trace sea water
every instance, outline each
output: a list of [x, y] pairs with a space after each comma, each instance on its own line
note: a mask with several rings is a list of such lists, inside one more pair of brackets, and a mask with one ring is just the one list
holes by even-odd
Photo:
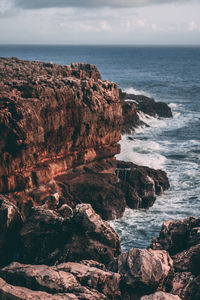
[[151, 126], [147, 128], [141, 127], [137, 129], [135, 133], [130, 135], [123, 135], [120, 142], [121, 152], [116, 158], [159, 169], [163, 169], [167, 172], [171, 186], [169, 191], [158, 197], [154, 205], [150, 209], [136, 210], [126, 209], [124, 216], [120, 219], [110, 222], [121, 238], [121, 244], [124, 251], [134, 247], [144, 248], [149, 245], [153, 236], [157, 236], [163, 222], [169, 219], [175, 220], [193, 215], [200, 218], [200, 47], [196, 46], [170, 46], [166, 47], [154, 46], [52, 46], [0, 45], [0, 57], [17, 57], [21, 59], [45, 61], [66, 65], [76, 62], [82, 62], [96, 64], [104, 79], [116, 82], [121, 88], [129, 93], [142, 94], [152, 97], [157, 101], [163, 101], [169, 104], [173, 113], [173, 119], [161, 119], [151, 118], [141, 113], [139, 117]]

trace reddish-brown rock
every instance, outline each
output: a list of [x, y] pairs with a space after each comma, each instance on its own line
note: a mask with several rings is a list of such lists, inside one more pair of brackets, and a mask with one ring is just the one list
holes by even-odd
[[121, 134], [122, 111], [119, 99], [119, 92], [116, 84], [101, 80], [99, 72], [94, 65], [76, 64], [69, 66], [60, 66], [56, 64], [24, 61], [13, 58], [12, 59], [0, 58], [0, 130], [3, 135], [0, 142], [0, 191], [5, 193], [23, 190], [47, 182], [57, 175], [77, 165], [85, 163], [101, 158], [115, 155], [119, 150], [118, 142]]
[[105, 220], [110, 220], [122, 217], [124, 211], [126, 206], [126, 201], [123, 192], [120, 187], [118, 178], [114, 174], [104, 173], [106, 174], [94, 173], [83, 173], [76, 176], [66, 175], [61, 175], [56, 178], [57, 181], [68, 185], [71, 194], [74, 200], [74, 203], [90, 203], [95, 211]]

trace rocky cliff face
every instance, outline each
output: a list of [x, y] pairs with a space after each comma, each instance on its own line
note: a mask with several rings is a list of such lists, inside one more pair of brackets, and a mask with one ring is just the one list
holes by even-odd
[[100, 74], [94, 65], [80, 64], [73, 64], [69, 66], [61, 66], [49, 63], [22, 61], [15, 58], [9, 59], [0, 58], [0, 130], [1, 134], [0, 141], [0, 192], [6, 193], [20, 191], [50, 180], [57, 175], [75, 166], [101, 158], [115, 155], [119, 150], [118, 142], [121, 135], [122, 111], [119, 99], [119, 92], [116, 84], [101, 80]]

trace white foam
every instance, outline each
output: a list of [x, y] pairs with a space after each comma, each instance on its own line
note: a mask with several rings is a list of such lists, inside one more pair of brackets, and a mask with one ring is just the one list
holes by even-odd
[[177, 108], [177, 104], [175, 103], [170, 103], [167, 105], [171, 108]]
[[149, 96], [151, 95], [146, 92], [142, 90], [138, 90], [132, 87], [125, 89], [125, 92], [129, 94], [140, 95], [146, 95], [144, 96], [151, 97]]
[[162, 127], [166, 127], [167, 125], [166, 121], [162, 119], [155, 118], [146, 114], [142, 112], [138, 112], [138, 115], [141, 121], [142, 121], [151, 127], [160, 127], [158, 128]]
[[159, 169], [162, 168], [166, 160], [164, 156], [159, 153], [158, 153], [160, 149], [160, 145], [158, 143], [151, 141], [146, 141], [135, 139], [137, 140], [129, 140], [126, 135], [122, 136], [122, 140], [120, 141], [121, 149], [121, 153], [115, 156], [119, 160], [130, 161], [139, 165], [143, 166], [147, 166], [155, 169]]

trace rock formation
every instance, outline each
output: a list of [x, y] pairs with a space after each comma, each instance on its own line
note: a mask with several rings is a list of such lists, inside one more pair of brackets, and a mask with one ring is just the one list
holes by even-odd
[[55, 64], [24, 61], [16, 59], [0, 59], [0, 129], [1, 133], [0, 150], [0, 192], [6, 193], [20, 191], [30, 188], [41, 183], [46, 183], [57, 175], [76, 166], [104, 157], [112, 156], [119, 152], [118, 142], [121, 134], [122, 111], [119, 99], [119, 92], [116, 84], [101, 80], [99, 72], [94, 65], [76, 64], [69, 66], [60, 66]]
[[157, 102], [152, 98], [142, 95], [129, 94], [124, 92], [121, 91], [123, 90], [119, 90], [119, 94], [122, 105], [123, 115], [123, 120], [122, 133], [130, 133], [134, 131], [136, 127], [141, 126], [148, 126], [146, 127], [150, 126], [140, 119], [139, 115], [141, 112], [147, 115], [148, 116], [155, 117], [168, 118], [172, 117], [172, 112], [170, 108], [166, 103], [162, 102]]
[[[164, 225], [159, 237], [152, 242], [152, 249], [131, 249], [125, 253], [121, 253], [119, 237], [105, 220], [121, 217], [127, 206], [134, 209], [152, 207], [157, 195], [170, 187], [165, 172], [117, 160], [113, 156], [118, 153], [121, 133], [143, 124], [139, 118], [138, 111], [147, 112], [150, 116], [171, 117], [171, 110], [165, 105], [143, 96], [128, 95], [121, 93], [115, 83], [102, 80], [96, 66], [87, 64], [73, 64], [69, 66], [60, 66], [56, 64], [24, 61], [13, 59], [0, 58], [0, 194], [0, 224], [1, 228], [0, 241], [0, 299], [8, 300], [37, 299], [80, 299], [90, 300], [111, 299], [116, 300], [171, 299], [198, 300], [199, 292], [199, 220], [193, 218], [177, 222], [170, 222]], [[125, 99], [130, 99], [135, 102], [126, 102]]]
[[174, 274], [171, 289], [171, 293], [178, 295], [184, 300], [196, 300], [200, 298], [200, 220], [194, 217], [190, 217], [185, 219], [177, 221], [170, 220], [164, 223], [160, 232], [159, 237], [153, 239], [151, 247], [154, 249], [163, 249], [168, 250], [173, 260], [174, 266]]

